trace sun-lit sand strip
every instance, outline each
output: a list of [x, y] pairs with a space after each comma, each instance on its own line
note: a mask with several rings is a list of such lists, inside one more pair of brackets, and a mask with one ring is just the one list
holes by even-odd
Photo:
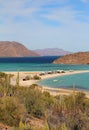
[[[42, 72], [32, 72], [28, 71], [30, 72], [19, 72], [19, 78], [21, 87], [22, 86], [28, 87], [33, 84], [35, 84], [39, 81], [35, 80], [31, 80], [23, 81], [24, 78], [29, 75], [38, 75]], [[68, 95], [72, 93], [73, 91], [73, 90], [68, 88], [68, 89], [57, 88], [53, 88], [45, 86], [42, 86], [42, 91], [49, 91], [51, 95], [55, 95], [53, 96], [60, 94], [64, 95]], [[41, 81], [42, 80], [55, 77], [60, 76], [70, 75], [73, 74], [84, 73], [89, 72], [89, 70], [76, 70], [72, 71], [65, 71], [65, 73], [58, 73], [46, 74], [39, 77], [41, 77]], [[15, 85], [16, 83], [17, 72], [5, 72], [7, 73], [15, 75], [12, 77], [11, 84]], [[87, 91], [83, 91], [87, 96], [88, 98], [89, 96], [89, 92]], [[77, 89], [76, 91], [78, 91]]]
[[77, 90], [76, 87], [74, 91], [73, 89], [69, 89], [68, 87], [68, 89], [56, 88], [50, 88], [45, 86], [41, 86], [43, 87], [42, 90], [42, 91], [46, 91], [50, 92], [50, 94], [54, 96], [59, 95], [69, 95], [73, 93], [75, 91], [75, 93], [78, 92], [84, 92], [89, 99], [89, 92], [87, 91], [81, 90]]
[[[20, 86], [30, 87], [29, 86], [36, 83], [38, 81], [36, 80], [29, 80], [23, 81], [23, 79], [27, 76], [36, 75], [40, 73], [41, 72], [19, 72], [19, 82]], [[13, 74], [14, 75], [11, 79], [11, 84], [14, 85], [16, 84], [17, 72], [4, 72], [8, 74]]]
[[72, 74], [84, 73], [89, 72], [89, 70], [75, 70], [73, 71], [65, 71], [65, 73], [60, 73], [52, 74], [44, 75], [40, 78], [42, 79], [46, 79], [59, 76], [71, 75]]

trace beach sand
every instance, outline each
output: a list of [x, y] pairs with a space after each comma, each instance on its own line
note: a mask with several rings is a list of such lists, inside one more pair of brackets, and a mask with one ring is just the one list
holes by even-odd
[[[19, 81], [21, 82], [19, 82], [21, 86], [28, 87], [33, 84], [37, 84], [38, 80], [31, 80], [33, 79], [24, 81], [22, 80], [27, 76], [31, 76], [38, 75], [42, 72], [34, 72], [28, 71], [30, 72], [19, 72]], [[50, 88], [46, 86], [42, 86], [42, 91], [46, 91], [50, 92], [51, 95], [55, 96], [59, 94], [62, 95], [67, 95], [72, 94], [73, 90], [71, 89], [72, 90], [68, 89], [56, 88], [51, 88], [50, 86]], [[82, 73], [89, 72], [89, 70], [76, 70], [72, 71], [65, 71], [65, 73], [59, 73], [47, 74], [40, 76], [41, 78], [41, 80], [50, 78], [59, 76], [68, 75]], [[17, 84], [16, 83], [17, 72], [6, 72], [4, 73], [13, 74], [14, 75], [11, 80], [11, 84], [13, 85]], [[85, 93], [88, 98], [89, 96], [89, 92], [87, 91], [80, 90], [76, 90], [76, 92], [79, 91], [81, 91]]]

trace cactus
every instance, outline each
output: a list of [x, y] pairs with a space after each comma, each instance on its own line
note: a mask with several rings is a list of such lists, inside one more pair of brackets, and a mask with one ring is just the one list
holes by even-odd
[[4, 89], [4, 97], [8, 94], [10, 85], [10, 76], [8, 75], [5, 76]]
[[76, 101], [75, 96], [75, 85], [73, 85], [73, 98], [74, 110], [75, 112], [75, 106], [76, 108], [75, 103], [75, 99]]
[[17, 87], [19, 87], [19, 72], [17, 72], [16, 84]]

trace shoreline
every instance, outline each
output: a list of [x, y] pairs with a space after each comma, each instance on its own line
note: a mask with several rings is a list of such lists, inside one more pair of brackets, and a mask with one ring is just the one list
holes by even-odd
[[[72, 94], [74, 90], [73, 91], [73, 87], [72, 89], [68, 88], [59, 88], [44, 86], [42, 86], [43, 91], [47, 91], [50, 92], [51, 95], [56, 96], [60, 94], [61, 95], [68, 95]], [[67, 75], [79, 74], [84, 73], [89, 73], [89, 70], [75, 70], [71, 72], [70, 71], [66, 71], [66, 73], [62, 73], [58, 75], [51, 76], [47, 77], [48, 76], [44, 77], [43, 77], [42, 81], [43, 80], [48, 78], [59, 77]], [[88, 91], [86, 90], [79, 89], [75, 88], [75, 92], [84, 92], [89, 99], [89, 89]]]
[[69, 95], [73, 93], [74, 90], [76, 92], [74, 93], [81, 92], [85, 93], [85, 94], [89, 99], [89, 91], [85, 90], [77, 89], [78, 88], [73, 89], [72, 87], [72, 89], [68, 88], [69, 89], [65, 88], [52, 88], [44, 86], [42, 86], [42, 91], [48, 91], [51, 95], [55, 96], [60, 95]]
[[[71, 89], [67, 88], [69, 89], [65, 88], [55, 88], [42, 85], [41, 84], [42, 90], [42, 91], [46, 91], [50, 92], [51, 95], [55, 96], [59, 94], [62, 95], [67, 95], [72, 94], [73, 90], [74, 89]], [[28, 87], [33, 84], [37, 84], [40, 85], [36, 82], [38, 82], [38, 80], [30, 80], [24, 81], [22, 80], [25, 76], [30, 75], [37, 75], [35, 74], [39, 75], [41, 72], [40, 71], [36, 72], [24, 71], [26, 72], [19, 72], [20, 78], [20, 85], [26, 87]], [[89, 71], [89, 70], [75, 70], [71, 71], [65, 71], [65, 73], [60, 73], [50, 74], [46, 74], [39, 77], [41, 77], [41, 81], [42, 80], [50, 78], [63, 76], [68, 75], [78, 74], [81, 73], [79, 74], [84, 73], [88, 73]], [[17, 72], [6, 72], [4, 73], [10, 74], [14, 74], [13, 80], [11, 82], [12, 85], [15, 85], [16, 81]], [[89, 99], [89, 92], [86, 90], [77, 90], [75, 87], [75, 92], [79, 92], [77, 91], [81, 92], [84, 92]]]

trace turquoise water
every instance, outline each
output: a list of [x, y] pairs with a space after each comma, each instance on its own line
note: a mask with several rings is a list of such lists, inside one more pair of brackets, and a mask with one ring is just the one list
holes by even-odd
[[46, 56], [42, 57], [13, 57], [15, 58], [11, 57], [5, 58], [0, 58], [0, 71], [19, 71], [17, 70], [22, 71], [43, 71], [58, 70], [89, 70], [89, 65], [72, 65], [56, 64], [52, 64], [53, 61], [59, 57], [57, 56]]
[[68, 75], [57, 77], [44, 80], [40, 81], [39, 84], [41, 85], [57, 88], [73, 88], [73, 86], [74, 86], [79, 89], [85, 90], [89, 90], [89, 73], [83, 73], [79, 74]]
[[89, 65], [67, 65], [59, 64], [61, 65], [57, 64], [53, 64], [49, 63], [44, 64], [38, 63], [40, 64], [34, 63], [0, 63], [0, 71], [19, 71], [17, 70], [22, 71], [43, 71], [58, 70], [89, 70]]

